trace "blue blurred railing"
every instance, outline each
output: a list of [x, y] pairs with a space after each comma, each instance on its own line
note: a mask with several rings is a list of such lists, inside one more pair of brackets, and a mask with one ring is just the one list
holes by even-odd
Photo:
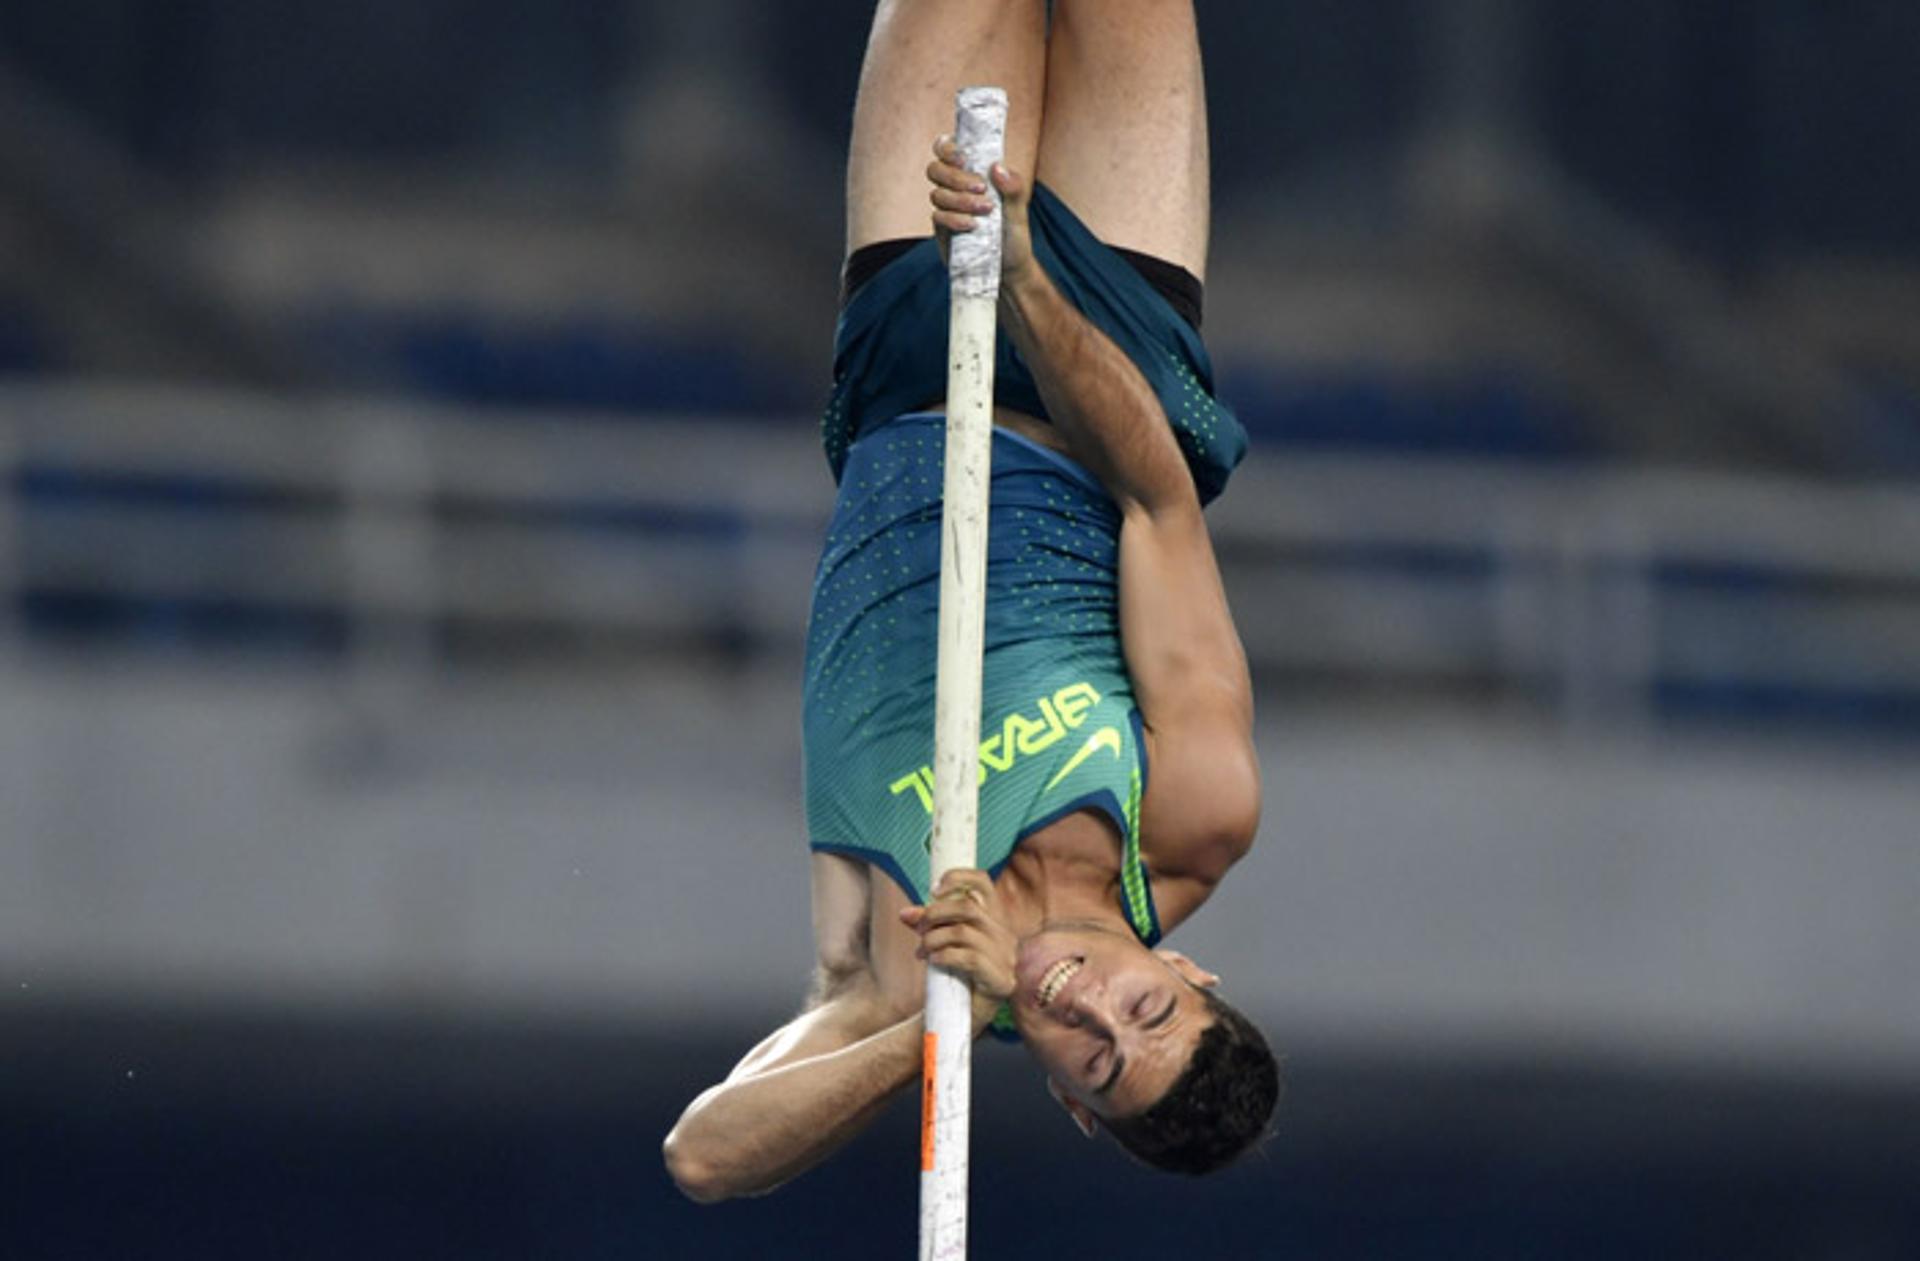
[[[608, 420], [351, 403], [303, 404], [246, 396], [17, 388], [0, 396], [0, 598], [25, 644], [203, 652], [278, 652], [421, 669], [521, 655], [584, 666], [600, 652], [795, 656], [831, 491], [810, 418]], [[1224, 571], [1256, 671], [1268, 685], [1446, 692], [1544, 706], [1579, 724], [1694, 716], [1920, 727], [1920, 487], [1623, 470], [1582, 463], [1322, 452], [1265, 447], [1212, 512]]]

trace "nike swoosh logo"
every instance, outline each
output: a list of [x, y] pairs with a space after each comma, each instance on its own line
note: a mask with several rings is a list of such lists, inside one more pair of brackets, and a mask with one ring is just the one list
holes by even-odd
[[1113, 753], [1117, 759], [1122, 755], [1122, 746], [1120, 732], [1116, 727], [1107, 726], [1092, 734], [1085, 744], [1061, 769], [1044, 788], [1043, 792], [1050, 791], [1096, 752], [1105, 749]]

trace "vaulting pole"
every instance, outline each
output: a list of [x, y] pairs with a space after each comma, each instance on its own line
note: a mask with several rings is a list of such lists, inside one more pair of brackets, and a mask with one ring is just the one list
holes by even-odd
[[[949, 868], [976, 866], [979, 755], [995, 336], [1003, 218], [995, 193], [995, 210], [969, 233], [955, 234], [950, 245], [951, 310], [937, 657], [933, 821], [930, 862], [933, 883]], [[936, 967], [928, 967], [922, 1103], [920, 1261], [958, 1261], [966, 1256], [968, 1153], [972, 1028], [970, 991], [963, 979]], [[969, 87], [957, 93], [955, 139], [965, 168], [983, 176], [1003, 157], [1008, 97], [997, 87]]]

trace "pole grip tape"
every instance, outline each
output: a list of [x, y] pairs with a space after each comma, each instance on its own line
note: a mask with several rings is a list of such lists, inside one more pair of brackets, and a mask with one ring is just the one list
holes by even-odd
[[998, 191], [993, 188], [989, 169], [1004, 159], [1008, 99], [1005, 90], [995, 87], [974, 86], [960, 89], [957, 94], [955, 142], [965, 169], [984, 178], [995, 207], [987, 217], [977, 219], [973, 231], [954, 234], [949, 247], [949, 273], [953, 292], [970, 296], [997, 298], [1000, 274], [1003, 216]]

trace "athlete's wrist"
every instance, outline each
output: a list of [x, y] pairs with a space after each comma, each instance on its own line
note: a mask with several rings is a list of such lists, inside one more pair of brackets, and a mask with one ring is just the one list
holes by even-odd
[[1036, 260], [1029, 258], [1023, 265], [1003, 271], [999, 292], [1002, 313], [1022, 317], [1029, 316], [1057, 294], [1050, 278]]

